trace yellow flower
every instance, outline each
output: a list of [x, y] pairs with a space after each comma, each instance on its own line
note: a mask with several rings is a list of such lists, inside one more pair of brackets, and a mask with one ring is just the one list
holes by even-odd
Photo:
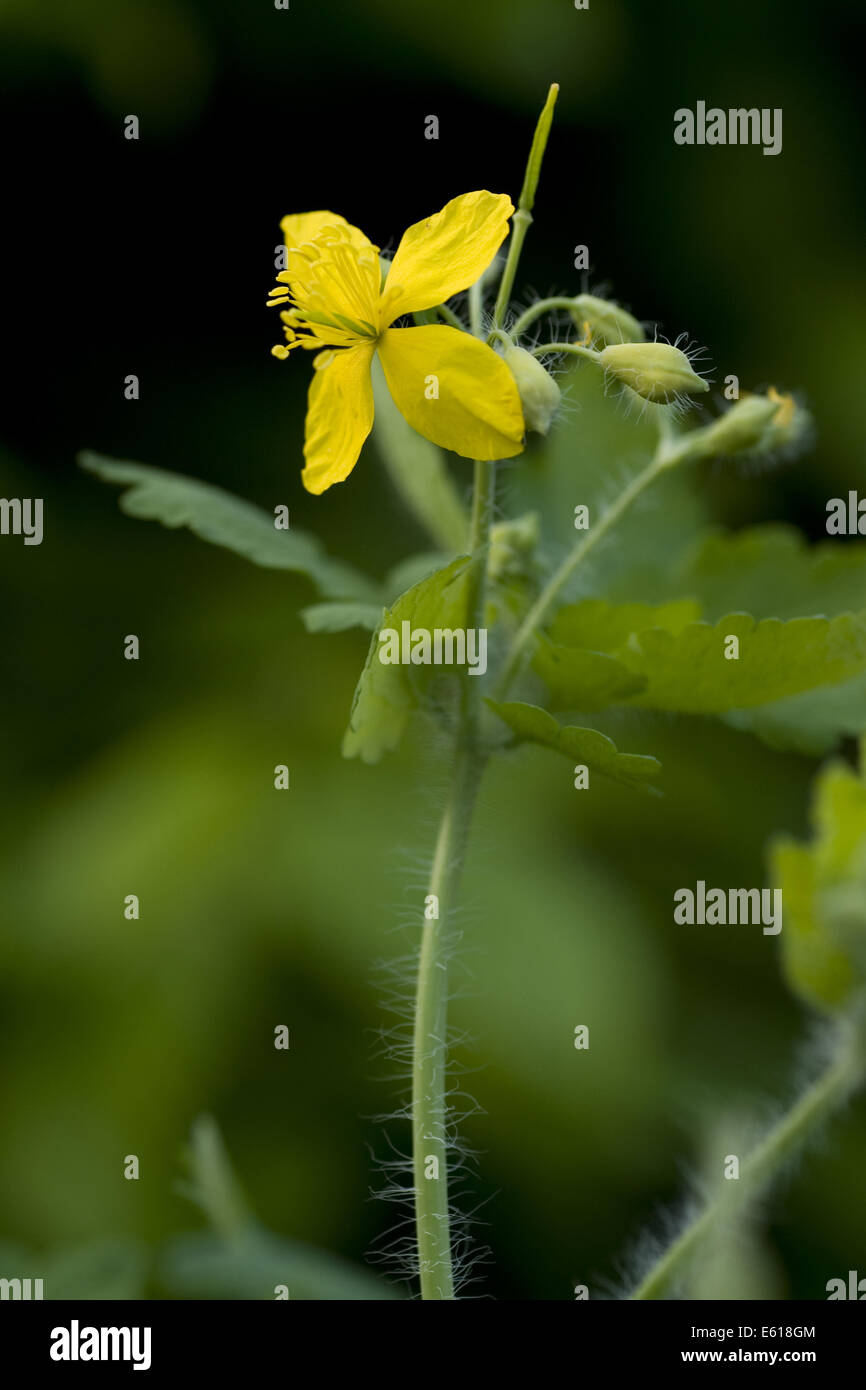
[[469, 458], [488, 459], [511, 457], [522, 451], [525, 427], [517, 385], [501, 357], [474, 336], [445, 325], [392, 327], [399, 317], [434, 307], [475, 282], [489, 265], [506, 236], [513, 207], [508, 196], [476, 191], [451, 200], [439, 213], [411, 226], [404, 234], [382, 285], [378, 248], [341, 216], [325, 211], [286, 216], [281, 223], [287, 246], [287, 264], [268, 304], [281, 306], [287, 344], [273, 348], [274, 355], [285, 358], [294, 347], [317, 349], [306, 424], [304, 486], [316, 495], [350, 475], [372, 426], [374, 410], [370, 371], [374, 353], [378, 352], [387, 384], [398, 408], [413, 428], [438, 445]]

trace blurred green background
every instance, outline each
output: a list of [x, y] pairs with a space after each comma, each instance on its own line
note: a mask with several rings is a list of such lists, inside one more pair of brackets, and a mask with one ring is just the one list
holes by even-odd
[[[154, 1251], [201, 1220], [174, 1188], [180, 1151], [195, 1115], [214, 1113], [256, 1212], [272, 1230], [361, 1260], [394, 1218], [370, 1193], [383, 1183], [370, 1158], [406, 1145], [405, 1125], [370, 1119], [394, 1104], [388, 1064], [374, 1055], [385, 1018], [375, 962], [405, 954], [440, 799], [443, 757], [416, 738], [375, 769], [340, 760], [339, 746], [366, 636], [308, 637], [296, 615], [310, 586], [119, 513], [114, 494], [74, 468], [79, 447], [194, 474], [272, 508], [288, 502], [293, 521], [375, 575], [424, 542], [391, 491], [371, 445], [348, 484], [314, 500], [299, 485], [307, 363], [275, 363], [276, 316], [264, 308], [283, 213], [330, 206], [392, 249], [404, 227], [471, 187], [517, 192], [531, 129], [550, 80], [562, 84], [557, 117], [519, 283], [543, 293], [607, 286], [639, 316], [708, 344], [714, 379], [799, 390], [817, 419], [817, 443], [801, 461], [771, 472], [709, 468], [694, 476], [695, 508], [727, 526], [783, 519], [820, 538], [827, 499], [865, 485], [862, 114], [853, 54], [863, 50], [859, 3], [593, 3], [582, 13], [565, 0], [292, 2], [290, 11], [223, 0], [80, 0], [74, 7], [1, 0], [0, 67], [6, 145], [7, 386], [1, 423], [4, 495], [45, 497], [45, 541], [38, 549], [4, 537], [3, 932], [0, 941], [0, 1238], [30, 1252], [34, 1275], [64, 1250], [118, 1237], [140, 1252], [125, 1291], [167, 1296]], [[561, 767], [530, 750], [496, 766], [485, 786], [466, 884], [467, 955], [454, 1020], [476, 1039], [463, 1056], [481, 1113], [464, 1126], [481, 1159], [470, 1193], [491, 1258], [473, 1292], [498, 1298], [567, 1299], [577, 1281], [604, 1292], [628, 1270], [628, 1243], [680, 1192], [683, 1167], [699, 1161], [710, 1120], [784, 1091], [807, 1023], [779, 980], [774, 941], [748, 929], [702, 933], [672, 924], [671, 891], [687, 883], [760, 884], [766, 839], [779, 829], [803, 834], [814, 761], [777, 754], [719, 724], [662, 720], [622, 726], [622, 745], [664, 760], [663, 802], [600, 787], [584, 802]], [[826, 1281], [866, 1261], [866, 1116], [854, 1106], [766, 1209], [764, 1296], [822, 1298]], [[696, 103], [784, 108], [784, 152], [675, 147], [672, 111]], [[559, 450], [592, 451], [578, 411], [560, 428]], [[575, 244], [589, 244], [593, 272], [585, 285], [572, 267]], [[579, 1022], [591, 1024], [591, 1063], [571, 1045]], [[292, 791], [273, 791], [273, 765], [291, 766]], [[123, 661], [122, 639], [140, 635], [141, 661]], [[274, 1052], [276, 1024], [291, 1027], [291, 1052]], [[141, 921], [123, 920], [126, 894], [141, 896]], [[140, 375], [141, 401], [124, 401], [123, 379]], [[142, 139], [122, 139], [126, 114], [140, 116]], [[123, 1180], [126, 1154], [140, 1155], [141, 1180]], [[440, 116], [438, 143], [422, 136], [429, 113]]]

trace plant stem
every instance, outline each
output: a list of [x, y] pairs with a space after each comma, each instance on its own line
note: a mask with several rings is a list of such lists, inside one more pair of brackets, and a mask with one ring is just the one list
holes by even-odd
[[541, 170], [542, 162], [552, 122], [553, 112], [559, 89], [558, 84], [552, 84], [536, 127], [517, 208], [512, 220], [512, 228], [506, 262], [498, 290], [493, 316], [493, 325], [497, 328], [502, 326], [511, 296], [517, 268], [526, 234], [533, 220], [531, 214]]
[[413, 1156], [416, 1222], [421, 1295], [424, 1300], [450, 1300], [454, 1298], [448, 1195], [448, 1126], [446, 1084], [447, 1062], [447, 925], [453, 909], [481, 770], [480, 763], [465, 746], [457, 751], [449, 797], [439, 830], [428, 891], [438, 898], [438, 920], [425, 920], [418, 968], [413, 1057]]
[[[465, 672], [463, 678], [451, 784], [437, 839], [428, 890], [438, 903], [438, 916], [424, 920], [417, 979], [413, 1038], [412, 1109], [414, 1197], [421, 1295], [424, 1300], [454, 1300], [455, 1292], [448, 1197], [447, 1028], [449, 923], [454, 911], [477, 794], [487, 757], [479, 747], [482, 683]], [[483, 627], [489, 542], [495, 495], [495, 462], [475, 460], [471, 519], [466, 628]], [[493, 317], [494, 333], [501, 329], [531, 212], [559, 86], [552, 85], [535, 132]], [[482, 338], [481, 284], [477, 281], [469, 290], [470, 332]]]
[[447, 324], [461, 331], [466, 331], [466, 326], [460, 317], [446, 304], [441, 304], [436, 307], [436, 311]]
[[[424, 921], [417, 981], [413, 1049], [412, 1107], [415, 1208], [421, 1294], [424, 1300], [451, 1300], [455, 1297], [448, 1198], [447, 1028], [449, 923], [455, 908], [470, 827], [485, 760], [477, 747], [481, 694], [477, 681], [464, 674], [451, 785], [439, 829], [427, 894], [435, 895], [438, 916]], [[495, 484], [495, 464], [476, 460], [471, 529], [471, 553], [467, 601], [467, 627], [483, 624], [487, 554]]]
[[581, 356], [598, 364], [600, 355], [597, 351], [584, 344], [576, 343], [554, 342], [553, 343], [543, 344], [531, 349], [531, 354], [536, 357], [542, 357], [548, 355], [566, 353]]
[[550, 311], [562, 309], [572, 311], [576, 305], [574, 299], [561, 296], [555, 296], [538, 300], [517, 318], [510, 330], [513, 337], [516, 338], [522, 333], [538, 318]]
[[612, 530], [632, 504], [670, 464], [659, 451], [643, 471], [637, 474], [616, 500], [601, 516], [592, 528], [574, 547], [555, 573], [551, 577], [521, 624], [513, 640], [495, 691], [495, 698], [501, 700], [521, 670], [533, 634], [542, 624], [566, 583], [602, 538]]
[[768, 1133], [741, 1165], [738, 1182], [725, 1183], [725, 1190], [696, 1216], [662, 1256], [630, 1296], [631, 1300], [656, 1300], [661, 1298], [674, 1279], [683, 1272], [703, 1238], [711, 1231], [715, 1224], [735, 1207], [742, 1208], [768, 1184], [786, 1161], [801, 1149], [824, 1121], [840, 1107], [864, 1080], [863, 1040], [852, 1030], [841, 1034], [836, 1052], [831, 1062], [788, 1112]]

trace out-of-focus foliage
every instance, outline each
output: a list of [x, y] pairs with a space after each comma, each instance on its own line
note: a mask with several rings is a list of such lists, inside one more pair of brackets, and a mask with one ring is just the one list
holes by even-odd
[[812, 1005], [830, 1012], [848, 1006], [866, 990], [866, 738], [861, 744], [861, 767], [859, 775], [845, 764], [833, 763], [823, 770], [816, 785], [811, 816], [814, 834], [810, 844], [800, 844], [787, 839], [776, 844], [772, 857], [773, 874], [781, 887], [786, 910], [783, 958], [787, 975], [794, 988]]

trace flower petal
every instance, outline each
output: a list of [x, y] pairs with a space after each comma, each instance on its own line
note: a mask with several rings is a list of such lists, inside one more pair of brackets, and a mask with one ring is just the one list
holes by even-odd
[[286, 246], [290, 249], [296, 248], [314, 240], [327, 227], [342, 227], [348, 229], [350, 241], [360, 249], [371, 244], [365, 235], [340, 215], [327, 211], [312, 212], [286, 215], [281, 221], [280, 225], [284, 235]]
[[401, 315], [433, 307], [474, 283], [491, 263], [508, 232], [508, 219], [515, 210], [509, 197], [480, 190], [454, 198], [438, 213], [408, 228], [397, 249], [386, 280], [381, 309], [380, 326], [385, 328]]
[[306, 490], [318, 495], [350, 475], [372, 426], [374, 410], [370, 373], [374, 344], [370, 343], [321, 354], [315, 359], [317, 365], [309, 391], [304, 451], [305, 463], [302, 478]]
[[517, 386], [505, 363], [492, 349], [467, 333], [444, 325], [389, 329], [379, 339], [379, 352], [388, 387], [401, 413], [417, 432], [433, 442], [460, 455], [485, 460], [512, 457], [522, 451], [525, 427]]

